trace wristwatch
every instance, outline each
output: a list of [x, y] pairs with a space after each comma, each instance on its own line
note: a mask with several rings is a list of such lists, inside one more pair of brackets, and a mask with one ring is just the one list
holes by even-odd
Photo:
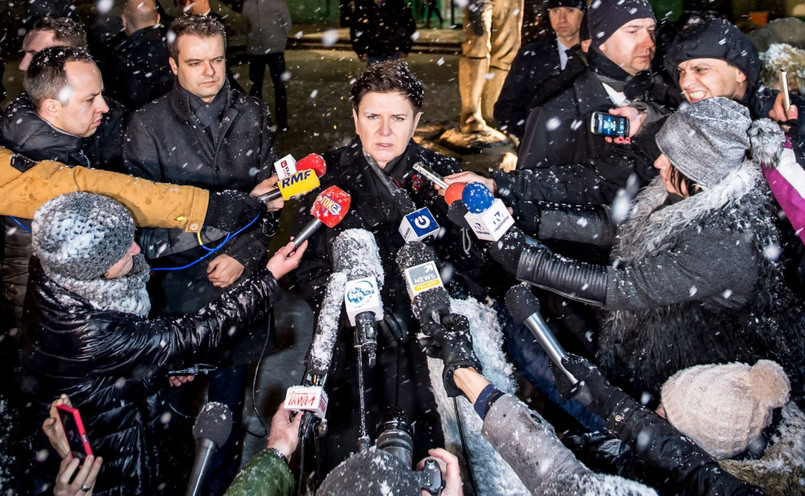
[[289, 464], [289, 461], [287, 456], [279, 450], [275, 448], [267, 448], [267, 451], [274, 454], [278, 457], [287, 465]]

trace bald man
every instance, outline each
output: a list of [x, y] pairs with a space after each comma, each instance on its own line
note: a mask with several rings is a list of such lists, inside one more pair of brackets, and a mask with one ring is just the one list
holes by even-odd
[[160, 18], [155, 0], [128, 0], [125, 4], [121, 17], [125, 31], [113, 39], [111, 48], [118, 58], [117, 69], [114, 76], [110, 77], [106, 71], [104, 75], [108, 93], [131, 110], [135, 110], [144, 104], [168, 92], [172, 87], [174, 79], [168, 62], [169, 54], [165, 38], [166, 30], [160, 23]]

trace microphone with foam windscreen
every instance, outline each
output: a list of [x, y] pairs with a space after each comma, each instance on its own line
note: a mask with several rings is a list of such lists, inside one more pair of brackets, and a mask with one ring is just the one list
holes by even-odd
[[330, 186], [317, 197], [311, 209], [311, 214], [314, 218], [300, 231], [293, 241], [296, 248], [311, 236], [323, 225], [331, 228], [338, 224], [345, 217], [349, 210], [351, 202], [351, 196], [346, 192], [336, 186]]
[[186, 492], [186, 496], [195, 496], [199, 493], [214, 453], [219, 448], [225, 443], [231, 434], [233, 423], [232, 413], [226, 405], [216, 402], [208, 402], [202, 408], [192, 429], [193, 435], [197, 442], [196, 455], [188, 486]]
[[286, 201], [292, 198], [306, 194], [314, 190], [320, 186], [319, 178], [326, 173], [326, 164], [323, 158], [317, 154], [309, 154], [296, 163], [295, 171], [280, 178], [277, 184], [278, 189], [273, 190], [258, 197], [262, 202], [269, 202], [281, 197]]
[[432, 323], [440, 323], [441, 317], [449, 312], [449, 296], [442, 282], [438, 268], [435, 262], [436, 258], [432, 249], [420, 242], [405, 244], [398, 252], [396, 259], [399, 268], [405, 279], [406, 284], [412, 303], [412, 311], [415, 317], [423, 324]]
[[462, 199], [463, 190], [467, 183], [454, 183], [449, 185], [445, 191], [444, 200], [448, 205], [452, 205], [454, 201]]
[[568, 356], [540, 314], [540, 305], [538, 300], [528, 288], [522, 285], [515, 285], [505, 294], [505, 304], [516, 323], [525, 325], [538, 341], [551, 360], [556, 364], [574, 385], [579, 381], [563, 366], [562, 359]]
[[485, 185], [479, 182], [473, 182], [466, 185], [462, 192], [462, 200], [469, 212], [465, 218], [470, 227], [479, 239], [489, 241], [498, 241], [514, 224], [514, 220], [505, 205], [499, 198], [495, 198]]

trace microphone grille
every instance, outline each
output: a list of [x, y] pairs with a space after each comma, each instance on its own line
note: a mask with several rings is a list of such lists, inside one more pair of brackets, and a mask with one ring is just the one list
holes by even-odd
[[344, 272], [352, 279], [374, 276], [379, 285], [383, 286], [384, 272], [380, 255], [374, 235], [365, 229], [348, 229], [341, 232], [333, 242], [331, 249], [334, 272]]
[[420, 242], [412, 242], [401, 247], [398, 252], [396, 258], [397, 263], [401, 270], [404, 270], [417, 265], [436, 260], [435, 252], [428, 246]]
[[193, 427], [193, 435], [196, 440], [209, 439], [215, 443], [216, 447], [222, 446], [228, 438], [231, 432], [233, 424], [233, 416], [229, 408], [224, 404], [217, 402], [208, 402], [202, 408]]
[[526, 286], [520, 285], [515, 285], [505, 294], [505, 304], [516, 323], [521, 324], [533, 314], [540, 311], [540, 305], [538, 300]]

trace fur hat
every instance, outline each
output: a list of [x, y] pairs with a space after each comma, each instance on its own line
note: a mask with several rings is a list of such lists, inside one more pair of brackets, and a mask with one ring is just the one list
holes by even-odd
[[123, 205], [106, 196], [81, 192], [76, 192], [59, 196], [47, 202], [38, 209], [34, 215], [32, 227], [32, 237], [34, 253], [39, 259], [45, 273], [51, 277], [55, 274], [81, 280], [90, 280], [99, 278], [125, 255], [134, 240], [135, 227], [131, 214]]
[[589, 32], [593, 46], [597, 47], [604, 43], [607, 39], [623, 25], [635, 19], [651, 18], [656, 20], [652, 7], [647, 0], [595, 0], [589, 5], [587, 20]]
[[745, 74], [750, 88], [754, 88], [760, 76], [760, 60], [757, 50], [749, 38], [740, 31], [735, 25], [723, 19], [713, 19], [704, 22], [695, 24], [683, 30], [679, 33], [669, 49], [663, 61], [668, 74], [676, 75], [678, 64], [692, 59], [707, 58], [723, 60], [735, 66]]
[[700, 365], [679, 371], [666, 381], [661, 390], [661, 400], [668, 422], [681, 432], [689, 437], [716, 459], [729, 458], [746, 450], [749, 446], [771, 422], [773, 410], [788, 403], [790, 388], [788, 377], [777, 363], [767, 360], [759, 360], [754, 366], [738, 363], [719, 365]]
[[414, 472], [409, 468], [397, 457], [381, 449], [373, 448], [361, 453], [354, 454], [331, 471], [327, 476], [317, 491], [315, 496], [338, 496], [347, 495], [380, 496], [392, 494], [396, 496], [419, 496], [421, 492], [421, 486]]
[[750, 146], [748, 131], [752, 123], [747, 109], [738, 103], [725, 98], [718, 97], [706, 99], [683, 107], [668, 118], [655, 137], [659, 149], [682, 174], [704, 188], [712, 187], [720, 182], [727, 174], [740, 166]]

